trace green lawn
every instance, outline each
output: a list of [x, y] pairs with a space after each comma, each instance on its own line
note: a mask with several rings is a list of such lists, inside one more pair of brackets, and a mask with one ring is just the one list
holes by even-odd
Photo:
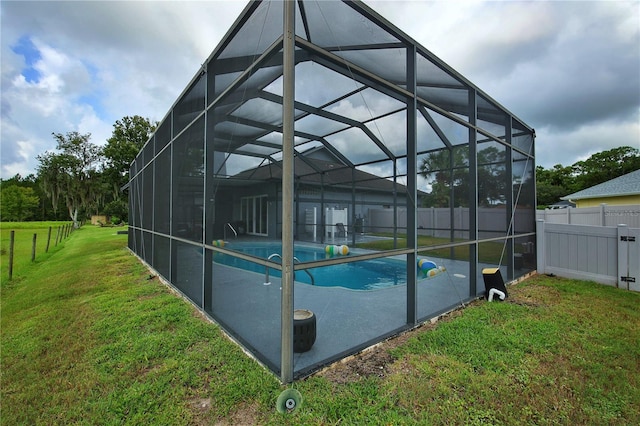
[[127, 235], [116, 235], [117, 228], [84, 227], [71, 235], [62, 248], [30, 266], [19, 280], [3, 284], [1, 298], [1, 353], [0, 424], [7, 424], [292, 424], [328, 425], [343, 424], [529, 424], [533, 425], [558, 424], [640, 424], [640, 294], [586, 282], [539, 276], [510, 287], [510, 298], [501, 304], [477, 301], [432, 325], [425, 325], [351, 361], [294, 384], [305, 398], [301, 408], [294, 414], [278, 414], [274, 405], [282, 387], [275, 376], [247, 357], [213, 325], [156, 279], [125, 249]]
[[[373, 235], [386, 238], [382, 239], [357, 243], [355, 247], [371, 250], [382, 251], [408, 247], [407, 246], [406, 234], [399, 234], [394, 242], [392, 233], [378, 233]], [[426, 256], [459, 260], [465, 261], [469, 261], [469, 245], [462, 245], [449, 248], [444, 248], [428, 250], [424, 250], [419, 254]], [[487, 263], [499, 263], [504, 247], [504, 243], [500, 242], [487, 242], [479, 244], [478, 257], [480, 262]], [[418, 248], [424, 249], [430, 247], [444, 245], [451, 243], [451, 239], [422, 235], [418, 235], [417, 244]], [[456, 243], [464, 243], [464, 240], [459, 239], [454, 241]], [[522, 250], [520, 247], [516, 247], [516, 251]]]
[[[33, 243], [33, 235], [37, 233], [36, 242], [36, 257], [35, 262], [40, 262], [47, 258], [51, 253], [57, 251], [60, 247], [56, 247], [56, 236], [58, 232], [62, 233], [62, 227], [69, 225], [72, 222], [52, 222], [0, 222], [0, 246], [1, 256], [0, 267], [2, 272], [0, 276], [0, 282], [5, 283], [8, 279], [8, 271], [10, 240], [10, 236], [12, 229], [14, 232], [14, 252], [13, 275], [14, 280], [19, 280], [26, 272], [31, 265], [31, 259]], [[64, 243], [60, 234], [58, 237], [58, 246]], [[47, 243], [48, 238], [49, 240], [49, 251], [46, 253]], [[51, 228], [51, 236], [49, 237], [49, 228]]]

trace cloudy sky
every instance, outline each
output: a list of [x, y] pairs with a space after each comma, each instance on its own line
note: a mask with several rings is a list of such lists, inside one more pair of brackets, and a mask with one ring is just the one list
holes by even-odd
[[[24, 176], [35, 171], [37, 155], [56, 147], [51, 133], [90, 132], [94, 143], [103, 144], [111, 135], [115, 121], [125, 116], [140, 115], [155, 121], [162, 118], [246, 5], [246, 1], [94, 1], [42, 2], [1, 0], [1, 116], [0, 177], [8, 178], [18, 173]], [[570, 165], [600, 151], [626, 145], [640, 148], [640, 2], [608, 1], [534, 1], [530, 2], [412, 1], [366, 1], [371, 7], [431, 51], [536, 130], [536, 163], [548, 169], [556, 164]]]

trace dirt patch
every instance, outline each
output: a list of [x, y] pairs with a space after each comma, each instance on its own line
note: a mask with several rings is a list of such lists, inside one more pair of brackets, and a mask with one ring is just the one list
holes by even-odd
[[363, 378], [374, 376], [382, 378], [387, 375], [389, 366], [394, 360], [386, 348], [377, 347], [338, 363], [317, 374], [326, 378], [333, 383], [341, 384], [353, 382], [357, 381]]
[[517, 304], [517, 305], [529, 307], [536, 307], [545, 306], [541, 302], [530, 297], [525, 295], [510, 295], [506, 300], [507, 303]]
[[212, 408], [212, 402], [211, 398], [195, 398], [187, 402], [193, 414], [193, 418], [190, 420], [190, 424], [198, 426], [213, 425], [220, 426], [252, 425], [261, 423], [259, 413], [259, 404], [255, 403], [246, 403], [239, 405], [237, 410], [223, 418], [213, 419], [213, 423], [210, 416], [210, 412]]
[[252, 425], [261, 423], [259, 413], [260, 411], [260, 407], [258, 403], [244, 403], [239, 406], [237, 410], [223, 419], [219, 419], [213, 424], [216, 426], [224, 426], [247, 425]]
[[506, 302], [534, 308], [547, 306], [554, 303], [559, 298], [559, 294], [556, 289], [546, 286], [535, 285], [535, 278], [529, 281], [530, 284], [526, 286], [517, 286], [509, 287], [509, 296], [506, 300]]
[[403, 344], [408, 340], [419, 333], [435, 328], [439, 321], [450, 320], [458, 316], [462, 313], [462, 309], [460, 308], [426, 322], [411, 330], [389, 339], [362, 352], [353, 356], [346, 358], [339, 362], [330, 366], [316, 374], [316, 376], [321, 376], [334, 383], [341, 384], [355, 382], [365, 378], [374, 377], [383, 378], [392, 373], [392, 367], [395, 360], [389, 353], [390, 350]]
[[207, 419], [207, 414], [211, 408], [211, 398], [195, 398], [188, 401], [188, 404], [194, 414], [193, 419], [191, 419], [191, 424], [199, 426], [203, 426], [211, 423]]

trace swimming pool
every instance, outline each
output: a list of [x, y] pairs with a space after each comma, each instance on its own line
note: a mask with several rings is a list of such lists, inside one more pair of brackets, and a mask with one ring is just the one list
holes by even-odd
[[[406, 262], [394, 259], [384, 258], [308, 269], [307, 271], [312, 275], [316, 286], [329, 287], [339, 286], [355, 290], [371, 290], [406, 284], [407, 279], [406, 270]], [[227, 248], [247, 254], [266, 259], [273, 253], [282, 254], [281, 243], [233, 243]], [[213, 262], [259, 273], [265, 273], [265, 267], [258, 264], [221, 253], [215, 253]], [[327, 259], [327, 255], [322, 247], [299, 245], [294, 246], [294, 256], [302, 262]], [[297, 271], [295, 281], [311, 284], [311, 277], [304, 271]], [[281, 271], [270, 267], [269, 272], [270, 276], [281, 277]], [[281, 259], [272, 259], [279, 264]]]

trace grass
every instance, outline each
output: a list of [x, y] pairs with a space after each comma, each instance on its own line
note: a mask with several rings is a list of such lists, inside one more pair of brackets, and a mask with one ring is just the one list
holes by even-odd
[[85, 227], [73, 233], [62, 249], [30, 267], [21, 280], [2, 287], [0, 424], [298, 424], [321, 425], [346, 424], [534, 424], [640, 424], [640, 309], [640, 294], [586, 282], [539, 276], [509, 288], [510, 296], [504, 304], [478, 301], [432, 325], [423, 326], [379, 348], [386, 362], [375, 369], [378, 373], [338, 376], [340, 369], [363, 365], [365, 356], [294, 384], [304, 397], [303, 407], [294, 414], [282, 415], [275, 411], [275, 401], [283, 388], [274, 376], [249, 358], [191, 306], [150, 275], [125, 248], [126, 235], [117, 235], [113, 228]]
[[[5, 284], [8, 280], [8, 272], [10, 241], [10, 234], [12, 230], [15, 231], [14, 238], [14, 250], [13, 279], [18, 281], [32, 264], [31, 259], [33, 243], [33, 235], [37, 233], [36, 242], [36, 263], [45, 260], [51, 254], [64, 246], [64, 241], [58, 236], [58, 244], [56, 247], [56, 234], [59, 228], [71, 222], [42, 221], [44, 222], [4, 222], [0, 223], [0, 267], [1, 271], [0, 278], [0, 283]], [[51, 234], [49, 248], [49, 253], [46, 249], [49, 227], [51, 227]]]
[[[395, 245], [392, 233], [377, 233], [373, 235], [387, 238], [376, 240], [356, 243], [356, 247], [371, 250], [381, 251], [390, 250], [397, 248], [407, 248], [406, 234], [399, 234]], [[449, 248], [445, 248], [429, 250], [424, 250], [420, 255], [442, 258], [448, 258], [458, 260], [468, 261], [469, 257], [469, 245], [462, 245]], [[499, 263], [504, 246], [503, 242], [486, 242], [480, 244], [478, 255], [480, 262], [489, 263]], [[427, 248], [431, 246], [437, 246], [451, 243], [450, 238], [445, 238], [422, 235], [418, 235], [418, 239], [417, 244], [418, 248]], [[456, 243], [464, 242], [464, 240], [456, 239]], [[516, 247], [516, 251], [520, 251], [521, 247]]]

